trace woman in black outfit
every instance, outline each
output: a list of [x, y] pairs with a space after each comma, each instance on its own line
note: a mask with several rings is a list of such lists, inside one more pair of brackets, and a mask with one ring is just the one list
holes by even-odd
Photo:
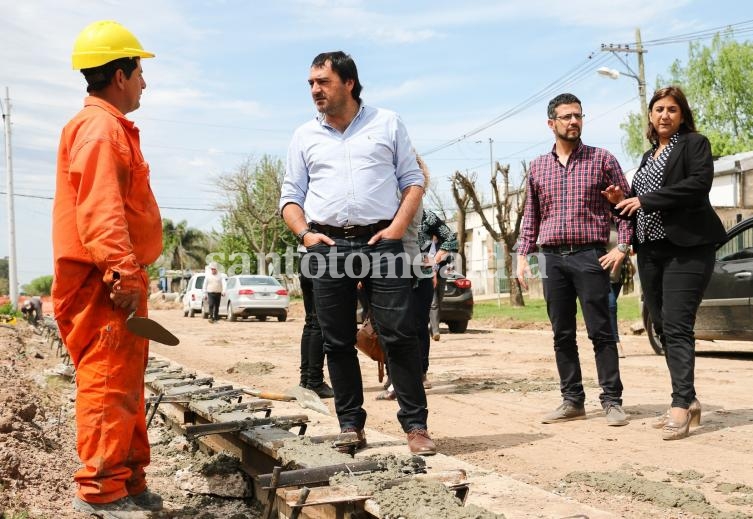
[[621, 215], [634, 217], [636, 225], [633, 246], [638, 255], [638, 270], [646, 304], [656, 331], [664, 348], [672, 386], [672, 400], [670, 408], [654, 427], [662, 429], [664, 441], [688, 437], [690, 426], [700, 424], [701, 406], [697, 399], [694, 383], [695, 349], [694, 327], [697, 311], [714, 266], [715, 245], [726, 238], [725, 229], [708, 200], [714, 173], [709, 139], [696, 132], [692, 111], [682, 90], [674, 85], [656, 91], [649, 104], [649, 125], [647, 134], [653, 146], [643, 157], [633, 181], [630, 197], [625, 198], [618, 188], [610, 187], [604, 193]]

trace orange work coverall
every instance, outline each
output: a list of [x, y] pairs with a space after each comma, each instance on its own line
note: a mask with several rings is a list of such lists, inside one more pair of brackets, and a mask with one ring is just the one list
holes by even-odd
[[162, 228], [160, 212], [149, 184], [149, 168], [141, 153], [138, 128], [110, 103], [93, 96], [87, 96], [82, 110], [63, 128], [58, 154], [52, 233], [54, 257], [54, 280], [52, 290], [54, 309], [61, 335], [76, 369], [77, 396], [76, 401], [77, 451], [84, 466], [73, 476], [78, 485], [77, 497], [91, 503], [105, 503], [139, 493], [146, 488], [145, 469], [150, 460], [144, 405], [144, 373], [148, 357], [148, 341], [129, 333], [125, 326], [127, 311], [114, 306], [109, 296], [113, 282], [118, 278], [122, 289], [144, 293], [136, 314], [147, 316], [148, 277], [145, 268], [160, 256], [162, 249]]

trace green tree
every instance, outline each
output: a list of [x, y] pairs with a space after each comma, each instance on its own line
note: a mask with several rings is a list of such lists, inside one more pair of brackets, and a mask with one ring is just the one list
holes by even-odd
[[642, 116], [640, 113], [629, 113], [626, 121], [620, 124], [620, 127], [625, 133], [622, 144], [625, 151], [632, 159], [636, 160], [641, 157], [644, 151]]
[[9, 294], [9, 261], [8, 257], [3, 257], [5, 258], [0, 258], [0, 295], [5, 295]]
[[[238, 264], [238, 253], [249, 258], [248, 267], [266, 275], [273, 260], [268, 256], [271, 252], [283, 255], [288, 247], [296, 246], [296, 240], [279, 215], [277, 208], [279, 202], [284, 171], [284, 166], [281, 160], [265, 155], [257, 163], [248, 158], [233, 172], [220, 176], [217, 182], [220, 191], [225, 195], [226, 199], [219, 207], [225, 213], [222, 219], [223, 234], [221, 238], [220, 249], [229, 264]], [[256, 258], [263, 255], [266, 259], [259, 263]]]
[[45, 296], [50, 295], [54, 276], [50, 275], [34, 278], [29, 284], [23, 286], [22, 288], [25, 293], [29, 295]]
[[[697, 129], [709, 138], [714, 156], [727, 155], [753, 149], [753, 56], [753, 43], [735, 41], [732, 32], [715, 35], [709, 47], [696, 42], [690, 44], [687, 66], [676, 60], [669, 70], [669, 79], [657, 77], [657, 88], [672, 84], [681, 85], [693, 110]], [[640, 116], [631, 113], [621, 127], [626, 135], [623, 141], [624, 150], [635, 159], [642, 155], [641, 142], [635, 138], [640, 136]]]
[[167, 268], [179, 270], [194, 269], [203, 269], [206, 257], [209, 252], [207, 245], [207, 237], [202, 231], [189, 227], [185, 220], [175, 224], [171, 219], [163, 219], [163, 258]]

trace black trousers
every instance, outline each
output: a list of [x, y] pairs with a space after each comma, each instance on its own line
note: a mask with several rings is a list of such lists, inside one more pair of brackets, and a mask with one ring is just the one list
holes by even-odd
[[607, 252], [602, 248], [593, 248], [569, 254], [544, 253], [545, 264], [541, 265], [544, 294], [554, 337], [555, 356], [563, 399], [581, 406], [585, 400], [576, 334], [576, 319], [577, 307], [576, 300], [580, 302], [589, 338], [593, 344], [599, 384], [602, 390], [599, 398], [603, 407], [612, 404], [621, 405], [623, 387], [620, 379], [618, 354], [609, 314], [609, 296], [610, 290], [609, 273], [601, 267], [598, 258]]
[[412, 289], [413, 307], [413, 311], [415, 318], [417, 335], [421, 356], [422, 373], [426, 375], [429, 365], [430, 341], [429, 327], [430, 315], [430, 309], [434, 295], [433, 277], [417, 279], [416, 286]]
[[208, 292], [207, 295], [208, 310], [208, 314], [210, 319], [215, 321], [219, 320], [219, 304], [220, 306], [221, 293], [217, 292]]
[[404, 431], [427, 428], [428, 409], [421, 377], [420, 355], [411, 305], [411, 276], [401, 240], [382, 240], [368, 246], [369, 236], [349, 239], [334, 238], [335, 246], [331, 247], [321, 244], [311, 247], [306, 255], [313, 277], [315, 302], [318, 318], [324, 337], [324, 347], [336, 411], [341, 429], [352, 427], [363, 428], [366, 420], [366, 412], [363, 408], [363, 385], [356, 347], [356, 286], [359, 281], [363, 283], [381, 343], [385, 350], [390, 377], [395, 389], [399, 409], [397, 416]]
[[299, 278], [302, 292], [305, 314], [305, 320], [301, 338], [300, 351], [301, 355], [300, 368], [300, 385], [303, 387], [316, 388], [324, 382], [323, 373], [324, 360], [323, 337], [319, 323], [314, 302], [313, 281], [303, 270]]
[[687, 408], [696, 396], [694, 383], [695, 351], [694, 327], [698, 308], [713, 271], [715, 256], [715, 248], [712, 244], [693, 247], [679, 247], [666, 240], [643, 243], [638, 251], [638, 270], [645, 303], [665, 351], [666, 362], [670, 373], [672, 389], [672, 407]]

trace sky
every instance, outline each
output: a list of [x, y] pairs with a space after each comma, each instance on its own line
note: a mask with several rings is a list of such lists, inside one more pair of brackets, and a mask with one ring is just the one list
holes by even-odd
[[[524, 162], [550, 150], [554, 139], [546, 124], [546, 103], [558, 93], [570, 91], [581, 99], [585, 115], [583, 142], [611, 150], [625, 170], [635, 166], [623, 151], [620, 125], [630, 112], [640, 112], [637, 79], [625, 76], [612, 80], [595, 73], [604, 66], [628, 73], [638, 71], [636, 54], [602, 52], [602, 44], [635, 44], [637, 27], [646, 45], [645, 70], [648, 98], [674, 61], [688, 62], [688, 41], [663, 45], [661, 40], [753, 20], [753, 4], [736, 0], [697, 0], [609, 2], [602, 0], [465, 0], [331, 0], [181, 0], [0, 0], [0, 96], [7, 115], [6, 87], [10, 98], [12, 160], [17, 268], [20, 285], [52, 272], [51, 219], [58, 142], [62, 127], [80, 109], [86, 92], [82, 75], [71, 68], [70, 56], [76, 35], [93, 20], [114, 19], [126, 26], [156, 58], [142, 61], [146, 83], [139, 110], [128, 115], [141, 130], [143, 153], [151, 168], [151, 184], [164, 217], [206, 231], [221, 231], [217, 178], [265, 155], [284, 160], [293, 130], [316, 115], [307, 84], [310, 62], [321, 51], [343, 50], [352, 55], [358, 67], [365, 103], [399, 112], [415, 147], [431, 168], [433, 184], [448, 207], [452, 207], [449, 178], [456, 171], [475, 172], [488, 200], [491, 157], [518, 175]], [[10, 247], [5, 153], [0, 169], [0, 257], [8, 256]], [[742, 33], [735, 37], [744, 42], [750, 35]]]

